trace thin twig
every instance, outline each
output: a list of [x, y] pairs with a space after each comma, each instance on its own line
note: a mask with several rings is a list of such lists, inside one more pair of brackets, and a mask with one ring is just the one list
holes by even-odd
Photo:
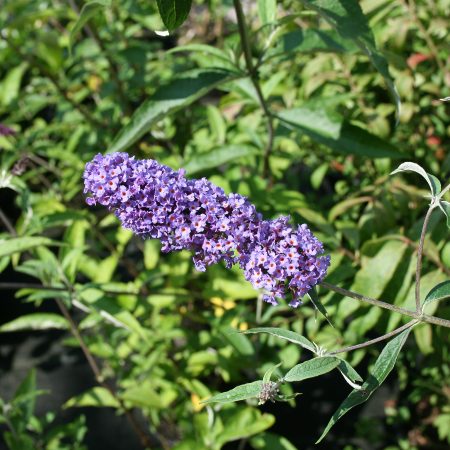
[[421, 275], [422, 263], [423, 250], [425, 238], [428, 226], [432, 213], [436, 205], [433, 201], [429, 208], [425, 217], [420, 238], [417, 254], [416, 276], [415, 283], [415, 297], [416, 311], [419, 315], [421, 309], [420, 288]]
[[4, 213], [0, 207], [0, 220], [3, 224], [6, 229], [12, 236], [16, 237], [17, 235], [16, 231], [11, 223], [9, 219]]
[[263, 177], [266, 178], [271, 176], [270, 167], [270, 156], [273, 148], [274, 134], [273, 115], [272, 115], [264, 98], [259, 82], [258, 74], [253, 64], [252, 55], [245, 17], [240, 0], [233, 0], [234, 7], [236, 14], [239, 33], [248, 74], [255, 89], [259, 102], [267, 121], [267, 128], [268, 138], [263, 157]]
[[326, 353], [329, 355], [334, 355], [351, 351], [366, 347], [376, 343], [382, 341], [386, 340], [396, 335], [418, 323], [418, 319], [413, 319], [413, 320], [402, 326], [390, 332], [366, 342], [346, 347]]
[[343, 288], [331, 284], [326, 282], [321, 282], [320, 285], [328, 289], [338, 293], [344, 296], [377, 306], [418, 320], [422, 322], [425, 322], [450, 328], [450, 320], [448, 320], [436, 317], [418, 313], [383, 301], [371, 298]]

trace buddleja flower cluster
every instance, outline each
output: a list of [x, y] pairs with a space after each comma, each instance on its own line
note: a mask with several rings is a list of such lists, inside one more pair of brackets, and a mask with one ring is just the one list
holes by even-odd
[[285, 297], [294, 308], [299, 305], [303, 296], [325, 276], [329, 263], [329, 256], [320, 256], [323, 252], [323, 245], [311, 232], [306, 225], [300, 225], [295, 229], [288, 224], [289, 217], [283, 217], [273, 220], [264, 220], [247, 198], [238, 194], [226, 195], [224, 191], [205, 179], [187, 179], [183, 170], [176, 171], [153, 160], [137, 160], [126, 153], [114, 153], [105, 155], [98, 154], [86, 167], [84, 175], [85, 193], [91, 193], [87, 200], [88, 205], [102, 204], [115, 213], [124, 227], [145, 238], [156, 238], [162, 242], [162, 251], [167, 252], [185, 249], [194, 252], [193, 260], [197, 270], [204, 271], [207, 266], [223, 261], [228, 268], [237, 263], [243, 270], [246, 278], [256, 288], [264, 292], [264, 300], [274, 305], [278, 304], [277, 299]]

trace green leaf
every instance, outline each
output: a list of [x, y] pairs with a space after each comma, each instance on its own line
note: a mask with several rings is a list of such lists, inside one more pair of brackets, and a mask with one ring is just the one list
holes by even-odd
[[173, 79], [170, 83], [157, 90], [152, 97], [144, 102], [135, 112], [131, 118], [129, 123], [125, 125], [114, 139], [107, 152], [113, 152], [124, 151], [149, 131], [154, 124], [162, 119], [168, 114], [179, 110], [195, 101], [216, 87], [220, 84], [225, 82], [236, 76], [233, 72], [222, 70], [214, 70], [198, 70], [192, 71], [182, 77]]
[[371, 373], [362, 386], [360, 390], [354, 389], [339, 407], [330, 420], [316, 444], [322, 440], [337, 421], [351, 409], [355, 406], [365, 402], [372, 394], [384, 381], [394, 367], [399, 354], [409, 334], [411, 329], [409, 328], [395, 337], [386, 345], [376, 361]]
[[450, 228], [450, 203], [446, 201], [440, 200], [439, 203], [439, 207], [447, 218], [447, 227]]
[[158, 9], [164, 24], [169, 31], [173, 30], [177, 28], [188, 18], [189, 12], [191, 8], [192, 0], [157, 0]]
[[197, 154], [192, 157], [183, 165], [188, 175], [194, 174], [203, 170], [214, 168], [226, 163], [245, 157], [252, 156], [260, 153], [260, 151], [255, 147], [249, 145], [245, 145], [230, 145], [216, 148], [206, 153]]
[[401, 172], [410, 171], [415, 172], [422, 176], [427, 182], [430, 188], [432, 195], [434, 196], [438, 195], [441, 190], [441, 185], [438, 179], [432, 175], [427, 173], [421, 166], [415, 163], [411, 162], [406, 162], [401, 164], [398, 168], [391, 173], [391, 175]]
[[352, 41], [343, 38], [334, 30], [306, 29], [301, 29], [286, 33], [282, 36], [281, 45], [283, 52], [295, 52], [304, 53], [321, 51], [354, 53], [360, 50]]
[[93, 0], [84, 4], [82, 8], [79, 16], [75, 24], [70, 33], [69, 38], [69, 52], [71, 53], [75, 39], [78, 34], [82, 29], [87, 22], [99, 12], [102, 8], [110, 6], [112, 0]]
[[285, 438], [272, 433], [267, 432], [258, 435], [254, 437], [250, 441], [252, 448], [259, 450], [299, 450]]
[[356, 370], [345, 360], [337, 357], [338, 358], [340, 362], [339, 363], [338, 368], [343, 374], [344, 375], [353, 382], [362, 382], [363, 380]]
[[307, 294], [313, 305], [316, 311], [319, 311], [325, 318], [332, 327], [333, 325], [329, 319], [329, 317], [328, 313], [326, 309], [322, 303], [318, 295], [315, 287], [314, 287], [310, 289], [310, 290]]
[[[323, 111], [318, 115], [316, 124], [313, 116], [305, 120], [301, 118], [296, 118], [283, 111], [278, 116], [287, 127], [304, 133], [317, 142], [327, 146], [338, 153], [374, 158], [386, 158], [399, 159], [405, 157], [393, 145], [372, 134], [364, 129], [342, 120], [338, 130], [338, 117], [337, 113], [328, 113]], [[329, 123], [330, 129], [326, 129], [326, 117], [328, 117]], [[330, 125], [334, 122], [334, 126]]]
[[287, 374], [282, 378], [287, 382], [295, 382], [319, 376], [329, 372], [341, 364], [341, 360], [332, 356], [325, 356], [312, 359], [305, 362], [297, 365], [287, 372]]
[[273, 372], [282, 364], [281, 362], [276, 365], [269, 368], [265, 373], [263, 377], [263, 383], [268, 383], [272, 380], [271, 379]]
[[0, 332], [12, 332], [26, 330], [36, 330], [59, 329], [68, 329], [69, 327], [65, 318], [57, 314], [49, 313], [35, 313], [21, 316], [14, 320], [4, 324], [0, 328]]
[[28, 67], [28, 62], [22, 62], [22, 63], [10, 70], [0, 84], [0, 105], [4, 106], [8, 106], [12, 101], [16, 99], [20, 91], [20, 87], [23, 76]]
[[450, 297], [450, 279], [439, 284], [432, 288], [428, 294], [427, 294], [423, 304], [423, 308], [424, 307], [429, 303], [435, 301], [439, 301]]
[[217, 449], [222, 448], [222, 445], [228, 442], [244, 439], [261, 432], [265, 430], [274, 424], [275, 420], [274, 416], [269, 414], [263, 414], [259, 409], [247, 407], [236, 411], [233, 411], [231, 417], [226, 417], [223, 424], [223, 429], [217, 437]]
[[108, 407], [119, 408], [120, 406], [119, 402], [114, 397], [108, 389], [101, 387], [94, 387], [77, 396], [73, 397], [66, 402], [63, 406], [63, 408], [80, 407]]
[[220, 333], [228, 343], [230, 343], [239, 354], [249, 357], [254, 355], [254, 350], [253, 346], [248, 337], [239, 332], [235, 329], [229, 326], [225, 326], [220, 329]]
[[234, 402], [251, 398], [256, 398], [259, 394], [261, 390], [263, 382], [262, 379], [254, 382], [244, 384], [236, 387], [230, 390], [216, 395], [202, 402], [202, 403], [206, 404], [213, 403], [227, 403]]
[[279, 112], [278, 117], [282, 120], [308, 133], [309, 132], [323, 136], [326, 138], [337, 139], [340, 133], [343, 118], [336, 112], [330, 108], [325, 108], [317, 101], [306, 103], [300, 107]]
[[14, 394], [13, 402], [18, 403], [21, 413], [21, 417], [14, 417], [13, 424], [17, 430], [17, 428], [21, 430], [27, 425], [33, 414], [35, 406], [36, 397], [35, 393], [36, 393], [36, 369], [31, 369]]
[[315, 347], [313, 343], [298, 333], [280, 328], [263, 327], [249, 329], [243, 332], [245, 334], [251, 334], [266, 333], [299, 345], [304, 348], [312, 352], [315, 352]]
[[305, 5], [314, 10], [335, 28], [342, 37], [353, 40], [368, 57], [376, 69], [384, 79], [395, 104], [398, 120], [400, 113], [401, 102], [399, 95], [389, 71], [387, 62], [383, 55], [377, 50], [373, 34], [364, 15], [358, 0], [334, 0], [330, 1], [320, 0], [301, 0]]
[[258, 14], [261, 21], [263, 25], [274, 22], [276, 18], [277, 4], [277, 0], [258, 0]]
[[4, 239], [0, 240], [0, 257], [2, 257], [16, 253], [22, 252], [40, 246], [47, 246], [55, 243], [50, 239], [45, 237], [34, 237], [28, 236], [26, 237], [21, 237]]

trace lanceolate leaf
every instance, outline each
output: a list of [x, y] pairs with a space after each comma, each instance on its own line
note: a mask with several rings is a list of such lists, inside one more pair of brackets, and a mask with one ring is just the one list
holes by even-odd
[[36, 313], [32, 314], [21, 316], [14, 320], [5, 324], [0, 327], [0, 332], [11, 332], [27, 330], [36, 330], [59, 329], [69, 329], [68, 324], [65, 318], [57, 314], [49, 313]]
[[214, 70], [198, 70], [190, 72], [182, 77], [174, 79], [168, 84], [162, 87], [149, 99], [144, 102], [135, 112], [131, 118], [130, 122], [123, 128], [115, 138], [108, 151], [113, 152], [124, 151], [150, 130], [152, 126], [168, 114], [178, 110], [192, 103], [220, 84], [236, 76], [234, 73], [223, 70]]
[[331, 371], [339, 365], [341, 361], [337, 358], [332, 356], [326, 356], [322, 357], [318, 357], [295, 366], [283, 377], [285, 381], [290, 382], [296, 382], [315, 377], [319, 376]]
[[437, 285], [428, 293], [426, 297], [423, 305], [424, 307], [429, 303], [433, 301], [439, 301], [450, 297], [450, 280], [447, 280]]
[[40, 246], [50, 245], [54, 242], [48, 238], [44, 237], [39, 237], [27, 236], [25, 237], [10, 238], [6, 240], [0, 240], [0, 257], [1, 257], [28, 250]]
[[261, 390], [261, 388], [263, 383], [262, 379], [254, 382], [249, 383], [238, 386], [230, 390], [216, 395], [206, 400], [201, 403], [228, 403], [243, 400], [250, 398], [257, 397]]
[[85, 4], [81, 10], [79, 17], [71, 31], [69, 37], [69, 50], [71, 53], [74, 41], [78, 33], [82, 30], [83, 26], [103, 8], [111, 5], [111, 0], [94, 0]]
[[410, 332], [410, 328], [397, 335], [387, 344], [379, 356], [367, 380], [365, 381], [360, 390], [354, 389], [337, 410], [330, 420], [321, 436], [316, 443], [318, 443], [322, 440], [337, 421], [351, 409], [355, 406], [365, 402], [372, 394], [384, 381], [393, 368], [400, 352]]
[[284, 112], [277, 116], [284, 121], [287, 127], [303, 132], [317, 142], [327, 146], [338, 153], [374, 158], [385, 158], [400, 159], [405, 156], [400, 152], [391, 144], [372, 134], [364, 129], [347, 122], [343, 121], [336, 136], [336, 127], [323, 131], [321, 127], [324, 122], [322, 119], [311, 127], [303, 122], [304, 119], [292, 120], [285, 120], [286, 113]]
[[421, 166], [415, 163], [411, 162], [406, 162], [401, 164], [398, 168], [391, 173], [391, 175], [401, 172], [410, 171], [415, 172], [421, 175], [427, 182], [430, 188], [432, 195], [435, 196], [441, 191], [441, 185], [438, 179], [432, 175], [427, 173]]
[[185, 21], [188, 16], [191, 6], [193, 0], [157, 0], [158, 9], [164, 24], [169, 31], [178, 28]]
[[314, 344], [304, 337], [298, 333], [280, 328], [262, 327], [250, 329], [244, 332], [245, 334], [249, 334], [266, 333], [277, 337], [291, 342], [301, 346], [312, 352], [315, 352], [315, 348]]
[[377, 70], [383, 77], [396, 106], [397, 114], [397, 119], [399, 116], [401, 103], [400, 98], [389, 71], [387, 62], [383, 55], [377, 50], [373, 34], [369, 27], [358, 0], [301, 0], [305, 5], [314, 10], [334, 27], [342, 37], [354, 40], [354, 41], [369, 58], [372, 63]]

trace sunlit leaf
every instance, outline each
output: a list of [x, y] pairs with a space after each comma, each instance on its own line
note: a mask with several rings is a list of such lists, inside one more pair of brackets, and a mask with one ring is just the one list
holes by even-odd
[[58, 314], [50, 313], [32, 313], [34, 314], [23, 315], [11, 321], [0, 326], [0, 332], [11, 332], [27, 330], [36, 330], [59, 329], [68, 329], [69, 327], [66, 319]]
[[411, 162], [406, 162], [401, 164], [398, 168], [391, 173], [391, 175], [402, 172], [409, 171], [415, 172], [421, 175], [425, 179], [429, 186], [432, 194], [434, 196], [438, 195], [441, 190], [441, 185], [438, 179], [432, 175], [427, 173], [421, 166], [415, 163]]
[[111, 393], [108, 389], [99, 386], [88, 390], [77, 396], [73, 397], [66, 402], [63, 406], [63, 408], [80, 407], [111, 407], [118, 408], [120, 405], [118, 401]]
[[446, 217], [447, 221], [447, 227], [450, 228], [450, 203], [446, 201], [442, 200], [440, 200], [439, 203], [439, 207], [442, 211]]
[[215, 395], [201, 403], [229, 403], [247, 399], [252, 398], [256, 398], [260, 393], [263, 382], [262, 379], [254, 382], [244, 384], [236, 387], [231, 390]]
[[329, 372], [335, 368], [340, 365], [341, 361], [339, 359], [332, 356], [325, 356], [323, 357], [318, 357], [297, 365], [287, 372], [283, 379], [288, 382], [296, 382], [304, 380], [310, 378], [317, 377], [324, 374]]
[[253, 328], [245, 331], [244, 334], [253, 334], [264, 333], [269, 334], [296, 344], [301, 346], [307, 349], [312, 352], [316, 351], [313, 343], [298, 333], [280, 328], [264, 327], [259, 328]]
[[4, 239], [0, 240], [0, 257], [1, 257], [21, 252], [35, 248], [41, 246], [49, 246], [55, 243], [49, 238], [43, 237], [25, 236], [27, 237], [21, 237]]

